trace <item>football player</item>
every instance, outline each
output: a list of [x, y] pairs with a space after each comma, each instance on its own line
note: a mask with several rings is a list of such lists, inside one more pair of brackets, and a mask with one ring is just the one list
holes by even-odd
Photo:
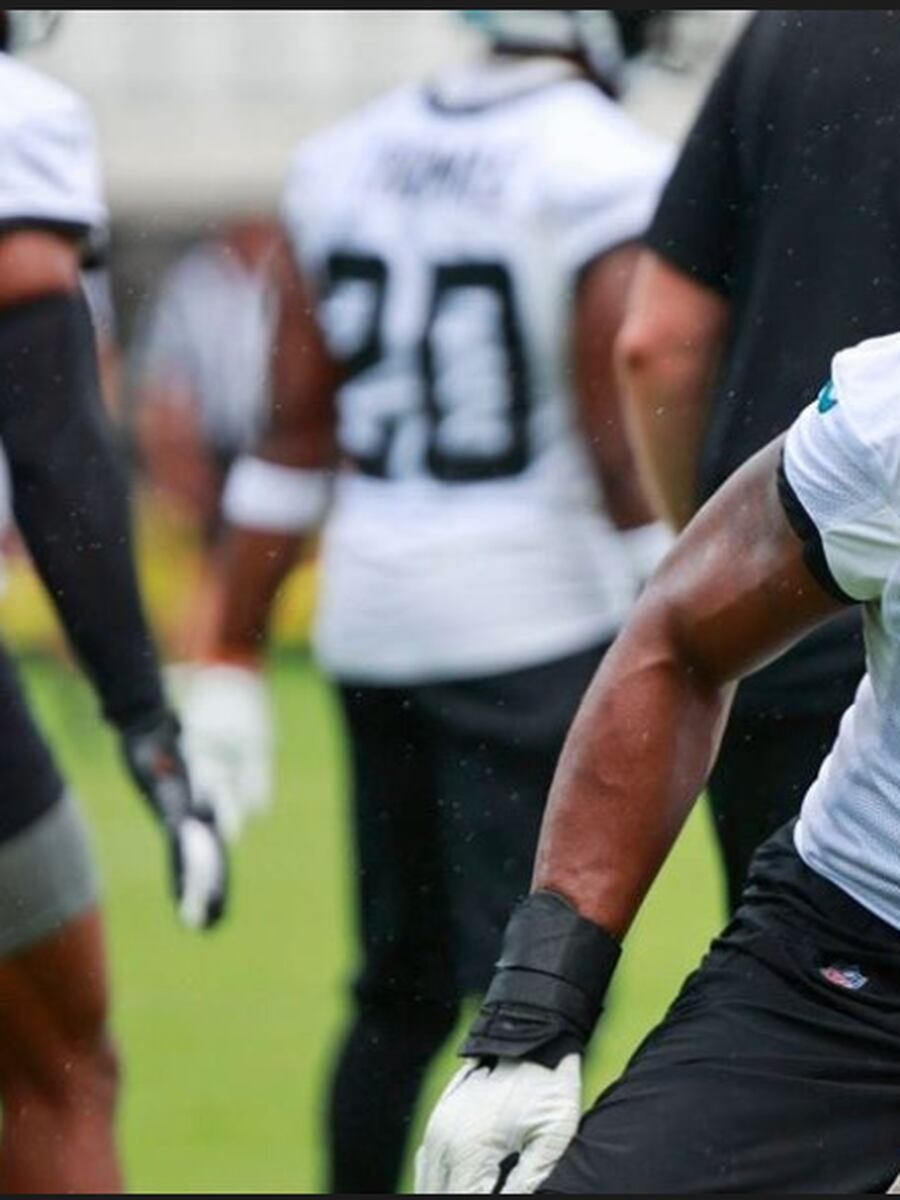
[[[100, 398], [93, 333], [78, 275], [87, 235], [105, 225], [92, 124], [83, 103], [64, 87], [11, 57], [9, 53], [47, 34], [60, 14], [50, 11], [0, 10], [0, 438], [8, 456], [15, 517], [78, 657], [96, 688], [105, 717], [118, 731], [128, 767], [165, 835], [177, 905], [187, 924], [206, 926], [219, 918], [226, 893], [225, 859], [213, 818], [193, 797], [182, 758], [176, 721], [165, 703], [154, 649], [140, 605], [132, 558], [126, 488]], [[116, 1072], [109, 1032], [106, 971], [95, 869], [76, 807], [26, 707], [10, 660], [0, 656], [0, 1099], [2, 1103], [0, 1191], [56, 1192], [114, 1192], [121, 1183], [113, 1135]]]
[[356, 1012], [338, 1064], [330, 1106], [332, 1191], [383, 1194], [395, 1190], [410, 1120], [424, 1072], [457, 1020], [461, 998], [484, 990], [509, 911], [526, 890], [545, 797], [567, 724], [666, 536], [653, 524], [636, 479], [620, 417], [611, 353], [637, 248], [668, 168], [669, 153], [636, 126], [615, 103], [626, 54], [649, 16], [585, 10], [484, 11], [474, 14], [493, 51], [478, 62], [392, 93], [300, 148], [286, 190], [272, 424], [258, 452], [237, 464], [226, 488], [225, 510], [233, 525], [224, 609], [213, 657], [185, 710], [197, 768], [223, 778], [236, 763], [241, 793], [256, 796], [265, 759], [257, 743], [260, 657], [270, 602], [303, 541], [325, 521], [322, 591], [315, 634], [319, 658], [339, 686], [352, 757], [362, 959], [355, 989]]
[[[743, 465], [693, 520], [650, 585], [588, 692], [563, 753], [539, 846], [533, 892], [512, 917], [493, 982], [463, 1052], [471, 1060], [445, 1094], [430, 1122], [420, 1159], [419, 1190], [430, 1193], [490, 1193], [514, 1162], [504, 1190], [591, 1194], [860, 1194], [886, 1191], [900, 1162], [900, 732], [898, 728], [900, 531], [900, 334], [837, 355], [829, 383], [788, 432]], [[579, 1127], [579, 1057], [594, 1026], [626, 932], [707, 778], [724, 728], [737, 681], [849, 605], [862, 606], [869, 669], [796, 823], [785, 826], [757, 854], [737, 917], [713, 947], [664, 1020]]]

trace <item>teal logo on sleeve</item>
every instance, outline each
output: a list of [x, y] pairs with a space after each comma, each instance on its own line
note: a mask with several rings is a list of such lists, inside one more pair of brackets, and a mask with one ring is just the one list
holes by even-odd
[[819, 413], [825, 414], [837, 406], [838, 400], [836, 395], [833, 381], [829, 381], [822, 389], [819, 394], [817, 407]]

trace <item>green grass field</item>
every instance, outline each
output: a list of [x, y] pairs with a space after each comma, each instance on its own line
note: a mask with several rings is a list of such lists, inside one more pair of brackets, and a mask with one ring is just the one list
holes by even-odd
[[[38, 713], [91, 818], [105, 879], [118, 1035], [126, 1070], [121, 1129], [130, 1187], [141, 1192], [309, 1192], [322, 1188], [322, 1098], [331, 1056], [346, 1013], [344, 985], [353, 965], [352, 862], [347, 836], [341, 735], [329, 690], [303, 658], [284, 658], [273, 668], [280, 734], [280, 792], [273, 813], [253, 827], [237, 851], [232, 915], [224, 928], [205, 939], [178, 929], [164, 890], [163, 856], [158, 837], [118, 766], [114, 745], [97, 720], [93, 701], [81, 681], [52, 663], [30, 662], [24, 674]], [[694, 965], [720, 920], [720, 884], [704, 812], [697, 813], [646, 907], [630, 943], [587, 1075], [590, 1095], [617, 1073], [636, 1044], [671, 999], [681, 978]], [[449, 1050], [430, 1081], [432, 1097], [454, 1064]]]

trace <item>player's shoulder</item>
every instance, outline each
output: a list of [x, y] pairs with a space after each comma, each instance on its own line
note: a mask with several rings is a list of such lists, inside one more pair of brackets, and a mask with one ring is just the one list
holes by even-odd
[[359, 151], [381, 129], [395, 131], [402, 122], [412, 120], [417, 109], [421, 107], [419, 91], [415, 86], [405, 85], [371, 100], [325, 128], [304, 137], [295, 148], [292, 158], [290, 175], [306, 175], [323, 170], [328, 174], [333, 167]]
[[831, 380], [820, 396], [816, 406], [820, 415], [826, 415], [833, 409], [838, 409], [860, 442], [898, 464], [891, 474], [900, 478], [900, 332], [886, 336], [870, 339], [838, 353], [833, 359]]
[[42, 130], [53, 136], [81, 136], [92, 127], [92, 119], [87, 103], [72, 89], [31, 66], [6, 54], [0, 54], [0, 134], [6, 138]]
[[550, 147], [563, 156], [586, 149], [590, 145], [615, 151], [619, 159], [670, 158], [672, 151], [668, 144], [637, 122], [620, 103], [611, 99], [596, 85], [585, 79], [576, 79], [547, 92], [541, 108], [545, 136]]
[[671, 168], [675, 151], [669, 144], [643, 127], [618, 103], [610, 99], [599, 87], [587, 80], [572, 80], [554, 89], [549, 89], [538, 111], [538, 147], [548, 181], [564, 188], [575, 185], [581, 180], [593, 182], [602, 179], [611, 185], [642, 179], [660, 184]]
[[852, 491], [864, 502], [876, 495], [894, 504], [900, 482], [900, 333], [865, 341], [838, 353], [833, 359], [831, 375], [815, 401], [804, 409], [788, 432], [785, 463], [790, 477], [825, 480], [845, 498]]

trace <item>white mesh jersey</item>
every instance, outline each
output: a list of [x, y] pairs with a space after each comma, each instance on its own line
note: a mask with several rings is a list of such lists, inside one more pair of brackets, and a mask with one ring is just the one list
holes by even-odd
[[784, 470], [788, 483], [814, 525], [830, 576], [848, 599], [863, 603], [868, 668], [853, 705], [843, 717], [837, 741], [805, 800], [795, 837], [802, 859], [882, 919], [900, 929], [900, 334], [868, 341], [834, 358], [832, 383], [792, 427], [785, 447]]
[[0, 51], [0, 229], [11, 224], [39, 222], [90, 232], [104, 228], [108, 217], [104, 203], [95, 134], [90, 113], [83, 101], [66, 87]]
[[282, 213], [303, 271], [319, 288], [319, 315], [329, 345], [347, 372], [339, 398], [339, 436], [348, 467], [340, 473], [325, 537], [325, 562], [316, 638], [323, 664], [340, 677], [391, 683], [474, 676], [523, 667], [585, 648], [615, 633], [634, 595], [634, 584], [602, 502], [576, 420], [569, 346], [574, 290], [579, 272], [595, 258], [644, 232], [669, 165], [669, 153], [593, 86], [557, 63], [540, 60], [513, 66], [485, 66], [449, 75], [431, 88], [401, 88], [300, 149], [290, 175]]

